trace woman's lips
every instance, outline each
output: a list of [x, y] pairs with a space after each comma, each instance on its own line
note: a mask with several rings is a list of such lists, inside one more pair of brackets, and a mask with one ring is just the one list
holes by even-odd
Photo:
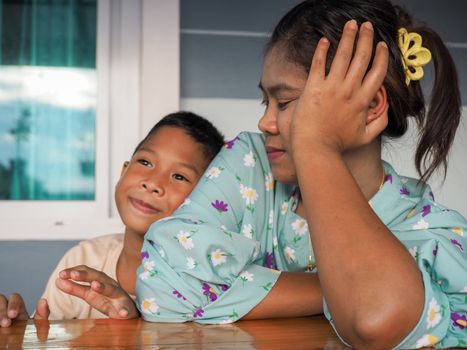
[[144, 213], [149, 214], [153, 214], [159, 212], [159, 210], [153, 207], [147, 203], [141, 200], [136, 199], [134, 198], [130, 198], [130, 201], [133, 206], [134, 207], [138, 210]]
[[274, 160], [278, 158], [284, 154], [285, 153], [283, 150], [274, 148], [272, 147], [266, 147], [266, 150], [268, 157], [269, 160]]

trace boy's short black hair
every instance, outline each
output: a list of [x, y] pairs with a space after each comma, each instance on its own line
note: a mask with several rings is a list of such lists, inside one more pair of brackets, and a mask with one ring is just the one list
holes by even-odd
[[136, 153], [146, 141], [162, 127], [170, 127], [179, 128], [183, 130], [197, 142], [203, 146], [204, 154], [211, 161], [220, 150], [224, 144], [224, 137], [212, 123], [203, 117], [191, 112], [185, 111], [180, 111], [174, 113], [168, 114], [155, 124], [146, 136], [138, 145], [135, 149], [134, 153]]

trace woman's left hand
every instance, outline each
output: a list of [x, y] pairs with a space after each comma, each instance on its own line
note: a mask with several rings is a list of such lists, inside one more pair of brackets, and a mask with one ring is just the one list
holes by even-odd
[[372, 56], [374, 31], [371, 23], [367, 22], [362, 25], [359, 32], [356, 50], [353, 55], [354, 44], [358, 30], [357, 23], [353, 19], [345, 25], [341, 39], [330, 69], [329, 74], [325, 75], [326, 60], [330, 42], [324, 38], [320, 40], [314, 54], [309, 75], [303, 92], [297, 104], [291, 124], [291, 135], [292, 149], [303, 151], [307, 149], [315, 150], [322, 149], [340, 153], [369, 143], [377, 137], [385, 128], [387, 124], [387, 117], [371, 119], [370, 105], [381, 88], [387, 71], [388, 59], [388, 49], [384, 42], [377, 43], [375, 56], [370, 69], [368, 67]]

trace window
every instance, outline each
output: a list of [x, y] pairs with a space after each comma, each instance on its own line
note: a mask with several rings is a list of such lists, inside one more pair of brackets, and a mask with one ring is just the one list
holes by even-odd
[[179, 33], [179, 0], [0, 0], [0, 239], [83, 239], [106, 233], [121, 232], [122, 228], [113, 200], [113, 191], [124, 161], [128, 159], [140, 138], [164, 115], [178, 109], [179, 93], [178, 37]]

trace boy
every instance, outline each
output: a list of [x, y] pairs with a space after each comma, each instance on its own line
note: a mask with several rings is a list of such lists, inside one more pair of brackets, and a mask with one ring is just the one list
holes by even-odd
[[[133, 296], [135, 292], [136, 269], [141, 263], [140, 252], [144, 235], [152, 223], [170, 215], [184, 200], [194, 187], [204, 172], [207, 166], [223, 145], [223, 137], [215, 127], [207, 120], [190, 112], [179, 112], [168, 115], [158, 122], [138, 145], [130, 161], [124, 163], [121, 175], [115, 190], [115, 199], [119, 214], [125, 226], [125, 234], [112, 234], [81, 242], [69, 250], [61, 260], [49, 279], [43, 298], [37, 303], [35, 319], [101, 318], [106, 317], [126, 318], [128, 311], [111, 303], [102, 303], [97, 294], [126, 293]], [[13, 319], [24, 319], [29, 317], [20, 294], [13, 294], [9, 300], [0, 294], [0, 327], [8, 327]], [[88, 281], [88, 284], [79, 284], [73, 281]], [[108, 289], [119, 285], [122, 289], [115, 287], [115, 291]], [[63, 269], [75, 265], [73, 269]], [[96, 309], [104, 310], [104, 314]]]

